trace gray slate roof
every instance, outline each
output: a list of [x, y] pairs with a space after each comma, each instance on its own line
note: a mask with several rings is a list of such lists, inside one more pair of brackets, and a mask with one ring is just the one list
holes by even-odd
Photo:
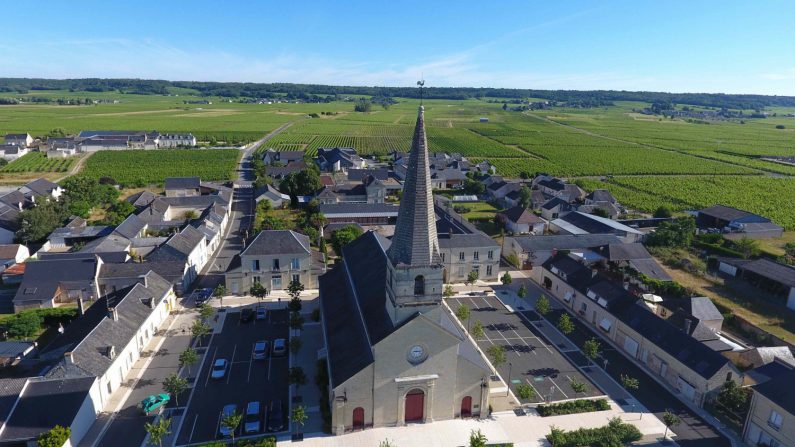
[[607, 244], [620, 244], [621, 242], [616, 236], [609, 234], [585, 234], [581, 235], [547, 235], [535, 236], [513, 237], [524, 251], [542, 251], [561, 250], [582, 249], [594, 247]]
[[23, 280], [14, 298], [14, 302], [20, 304], [31, 301], [43, 301], [50, 300], [54, 297], [59, 285], [63, 283], [68, 284], [75, 288], [87, 289], [87, 293], [91, 293], [92, 284], [96, 270], [97, 262], [95, 257], [86, 258], [55, 260], [42, 260], [27, 263]]
[[492, 238], [481, 232], [476, 232], [469, 234], [454, 234], [443, 235], [439, 237], [438, 241], [440, 248], [452, 249], [461, 248], [477, 248], [481, 247], [486, 248], [500, 248], [499, 244]]
[[289, 254], [309, 254], [311, 251], [309, 237], [291, 230], [267, 230], [259, 232], [255, 238], [240, 255], [266, 255]]
[[753, 387], [755, 391], [783, 408], [791, 415], [795, 415], [795, 385], [795, 368], [779, 375], [764, 383]]
[[164, 182], [165, 186], [165, 190], [186, 189], [196, 189], [200, 188], [201, 184], [200, 177], [173, 177], [169, 178], [166, 178]]

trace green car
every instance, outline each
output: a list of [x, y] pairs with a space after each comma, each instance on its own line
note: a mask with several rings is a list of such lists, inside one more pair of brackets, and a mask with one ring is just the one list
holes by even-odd
[[148, 415], [152, 413], [158, 413], [170, 401], [170, 395], [166, 393], [155, 395], [150, 395], [140, 402], [139, 407], [144, 415]]

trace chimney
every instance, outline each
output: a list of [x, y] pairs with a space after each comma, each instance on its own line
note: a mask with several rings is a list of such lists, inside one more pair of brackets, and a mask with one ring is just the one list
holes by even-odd
[[78, 316], [83, 316], [85, 312], [85, 308], [82, 296], [82, 293], [81, 296], [79, 296], [77, 300]]
[[690, 319], [685, 319], [684, 322], [684, 330], [689, 336], [691, 328], [691, 324], [692, 324]]
[[108, 313], [108, 318], [114, 319], [112, 320], [114, 321], [118, 321], [118, 313], [115, 307], [110, 307], [107, 309]]
[[74, 364], [73, 352], [72, 354], [71, 350], [70, 352], [66, 352], [64, 355], [64, 359], [65, 363], [70, 365]]

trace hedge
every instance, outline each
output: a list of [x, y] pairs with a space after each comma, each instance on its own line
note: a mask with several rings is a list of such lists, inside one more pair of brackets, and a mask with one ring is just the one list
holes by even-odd
[[706, 250], [711, 253], [725, 256], [729, 257], [742, 258], [743, 254], [739, 252], [725, 247], [720, 245], [707, 243], [696, 240], [692, 242], [693, 246], [699, 248]]
[[610, 410], [610, 406], [605, 398], [593, 400], [589, 399], [581, 399], [548, 405], [538, 405], [537, 410], [538, 414], [543, 417], [561, 415]]
[[551, 433], [545, 437], [550, 443], [552, 447], [579, 447], [583, 446], [598, 447], [622, 447], [627, 444], [641, 439], [643, 434], [633, 425], [622, 422], [620, 418], [616, 417], [611, 419], [608, 425], [597, 428], [583, 428], [573, 431], [566, 431], [552, 426]]

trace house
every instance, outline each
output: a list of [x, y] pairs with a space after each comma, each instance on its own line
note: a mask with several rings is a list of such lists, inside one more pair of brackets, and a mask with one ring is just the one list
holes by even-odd
[[17, 244], [2, 244], [0, 247], [0, 271], [1, 271], [15, 264], [23, 262], [31, 256], [29, 250], [25, 245]]
[[0, 394], [3, 404], [0, 408], [0, 418], [3, 422], [0, 432], [0, 445], [9, 446], [37, 446], [37, 438], [57, 425], [70, 428], [71, 435], [65, 446], [77, 446], [92, 426], [102, 409], [99, 397], [99, 381], [93, 377], [58, 378], [54, 379], [32, 377], [26, 378], [0, 379]]
[[77, 154], [77, 150], [76, 146], [71, 148], [61, 148], [49, 150], [46, 153], [47, 158], [65, 158], [73, 156]]
[[522, 183], [518, 182], [494, 181], [489, 183], [486, 187], [486, 192], [489, 197], [494, 200], [501, 200], [511, 192], [520, 190], [523, 186]]
[[209, 258], [208, 245], [204, 233], [192, 226], [188, 225], [179, 232], [170, 237], [165, 244], [161, 245], [150, 254], [146, 259], [150, 261], [171, 261], [184, 262], [187, 267], [183, 283], [190, 284], [194, 281], [205, 265]]
[[464, 283], [471, 272], [477, 272], [479, 280], [488, 281], [496, 281], [499, 277], [500, 245], [484, 233], [478, 231], [474, 233], [466, 233], [438, 234], [439, 252], [443, 266], [443, 279], [445, 283]]
[[292, 161], [288, 162], [286, 166], [266, 166], [265, 170], [265, 174], [270, 177], [277, 180], [283, 179], [285, 177], [290, 174], [299, 172], [307, 169], [307, 164], [302, 160], [298, 161]]
[[431, 178], [433, 189], [458, 189], [463, 188], [464, 182], [467, 178], [465, 172], [452, 168], [443, 168], [445, 169], [431, 171]]
[[392, 204], [382, 203], [329, 203], [319, 205], [319, 211], [325, 216], [329, 223], [340, 222], [353, 222], [363, 225], [383, 225], [394, 224], [398, 215], [398, 206]]
[[359, 156], [354, 148], [347, 147], [321, 148], [318, 148], [318, 154], [316, 158], [316, 162], [322, 171], [331, 172], [337, 172], [341, 171], [346, 172], [349, 168], [360, 169], [367, 167], [366, 160]]
[[29, 152], [29, 148], [22, 146], [5, 144], [0, 146], [0, 157], [10, 162], [15, 160], [25, 155]]
[[182, 197], [197, 196], [201, 195], [201, 181], [199, 177], [174, 177], [165, 179], [165, 193], [166, 197]]
[[755, 260], [746, 260], [730, 258], [718, 258], [718, 264], [719, 271], [731, 277], [740, 278], [762, 290], [771, 296], [777, 304], [783, 305], [795, 311], [795, 267], [762, 258]]
[[269, 147], [262, 155], [262, 160], [264, 164], [269, 165], [279, 164], [283, 165], [287, 165], [292, 162], [303, 162], [305, 154], [304, 151], [277, 151]]
[[51, 308], [63, 303], [73, 303], [79, 300], [92, 301], [100, 296], [97, 284], [97, 276], [102, 260], [96, 256], [77, 259], [60, 259], [42, 260], [26, 263], [23, 280], [13, 299], [15, 313], [25, 309]]
[[593, 247], [594, 252], [602, 256], [607, 262], [612, 263], [619, 268], [629, 268], [640, 274], [652, 279], [660, 281], [670, 281], [674, 280], [668, 274], [651, 255], [641, 243], [611, 243], [596, 247]]
[[572, 206], [566, 201], [558, 197], [554, 197], [544, 202], [540, 207], [541, 217], [548, 221], [556, 219], [566, 214], [572, 210]]
[[502, 222], [508, 232], [516, 234], [523, 234], [532, 233], [538, 235], [543, 235], [546, 225], [546, 221], [537, 216], [522, 206], [516, 206], [497, 214], [497, 218]]
[[740, 372], [728, 359], [684, 331], [655, 315], [619, 284], [614, 283], [568, 255], [560, 253], [542, 264], [542, 287], [552, 296], [584, 322], [601, 332], [617, 350], [663, 382], [683, 400], [701, 406], [709, 397], [714, 395], [729, 381], [741, 382]]
[[504, 250], [506, 256], [515, 256], [522, 270], [529, 270], [532, 278], [537, 282], [541, 281], [540, 271], [539, 267], [550, 258], [559, 252], [565, 251], [577, 253], [583, 253], [589, 251], [594, 247], [622, 242], [616, 236], [609, 234], [586, 234], [584, 235], [554, 235], [532, 236], [509, 236], [505, 238]]
[[5, 144], [14, 145], [26, 148], [31, 146], [34, 140], [32, 136], [28, 133], [24, 133], [20, 134], [6, 134], [4, 138]]
[[167, 134], [159, 136], [158, 141], [157, 148], [162, 148], [185, 147], [185, 146], [192, 147], [197, 145], [197, 138], [190, 133], [185, 134]]
[[606, 203], [617, 204], [617, 201], [609, 191], [604, 189], [597, 189], [585, 196], [584, 203], [587, 205], [597, 205], [601, 203]]
[[733, 233], [755, 239], [770, 238], [774, 238], [781, 237], [783, 233], [783, 228], [773, 223], [770, 219], [745, 211], [722, 205], [716, 205], [697, 211], [696, 218], [696, 223], [699, 228], [704, 229], [716, 228], [721, 230], [725, 233]]
[[39, 178], [28, 183], [19, 188], [19, 191], [31, 200], [35, 202], [35, 198], [38, 197], [44, 198], [46, 200], [53, 199], [58, 200], [64, 191], [59, 185], [43, 178]]
[[40, 360], [52, 362], [53, 366], [44, 376], [51, 379], [86, 377], [99, 379], [99, 403], [101, 408], [105, 407], [114, 391], [124, 384], [135, 363], [147, 348], [148, 344], [175, 306], [176, 298], [170, 283], [153, 272], [149, 272], [133, 285], [101, 298], [89, 307], [39, 354]]
[[37, 345], [37, 343], [33, 341], [2, 341], [0, 344], [0, 368], [10, 367], [19, 363], [24, 358], [33, 352]]
[[607, 202], [600, 202], [596, 203], [576, 206], [576, 210], [583, 213], [588, 214], [593, 214], [602, 213], [606, 214], [608, 218], [613, 219], [617, 219], [621, 213], [621, 209], [615, 204]]
[[620, 238], [623, 242], [639, 242], [643, 239], [644, 233], [636, 229], [610, 219], [575, 211], [550, 221], [550, 232], [558, 234], [613, 234]]
[[795, 369], [790, 369], [766, 381], [753, 387], [753, 395], [742, 435], [743, 439], [748, 445], [757, 446], [790, 446], [795, 445], [795, 386]]
[[24, 276], [25, 271], [26, 267], [26, 263], [18, 263], [6, 268], [2, 273], [2, 282], [7, 285], [14, 284], [20, 284]]
[[308, 289], [317, 289], [317, 276], [325, 272], [325, 265], [319, 257], [311, 250], [309, 237], [291, 230], [267, 230], [259, 232], [254, 240], [242, 251], [230, 265], [226, 272], [225, 279], [227, 289], [233, 294], [247, 294], [254, 283], [260, 283], [269, 291], [286, 289], [291, 282], [298, 281]]
[[271, 185], [265, 185], [265, 186], [254, 191], [254, 199], [257, 204], [266, 199], [271, 204], [271, 208], [278, 209], [290, 203], [290, 196], [282, 193]]

